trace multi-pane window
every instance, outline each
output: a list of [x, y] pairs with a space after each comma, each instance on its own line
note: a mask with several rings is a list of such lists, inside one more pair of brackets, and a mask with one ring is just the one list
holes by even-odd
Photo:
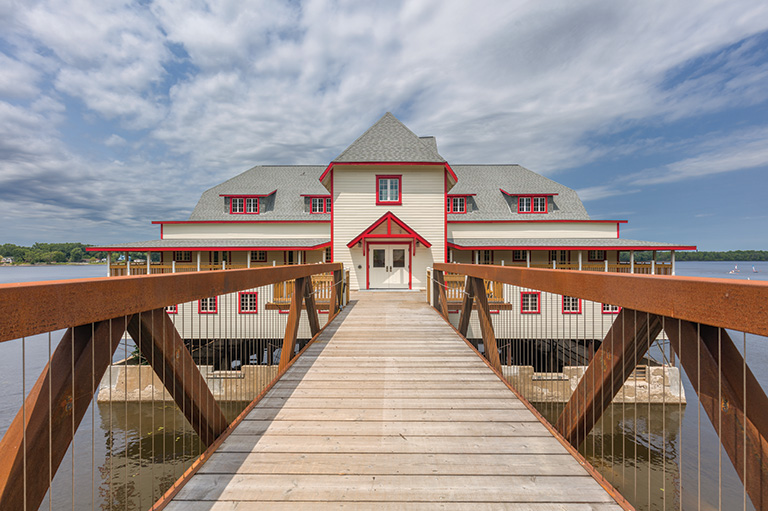
[[325, 249], [324, 256], [324, 260], [327, 264], [328, 263], [332, 262], [332, 254], [331, 247], [326, 247]]
[[490, 265], [493, 264], [493, 251], [489, 250], [479, 250], [477, 256], [477, 264], [486, 264]]
[[178, 312], [178, 305], [170, 305], [165, 307], [165, 310], [167, 314], [177, 314]]
[[230, 214], [259, 214], [259, 197], [230, 197]]
[[588, 253], [588, 260], [591, 261], [602, 261], [606, 260], [606, 251], [604, 250], [589, 250]]
[[523, 250], [514, 250], [513, 253], [513, 261], [527, 261], [527, 251]]
[[190, 251], [175, 251], [173, 255], [174, 259], [174, 261], [179, 262], [191, 262], [192, 258], [192, 252]]
[[401, 204], [401, 176], [377, 176], [377, 204]]
[[621, 308], [622, 307], [614, 305], [606, 304], [602, 304], [602, 313], [605, 314], [617, 314], [620, 312]]
[[575, 297], [567, 296], [562, 296], [562, 314], [581, 314], [581, 299]]
[[547, 213], [547, 200], [546, 196], [524, 196], [518, 198], [518, 213]]
[[217, 297], [210, 297], [208, 298], [204, 298], [199, 300], [198, 305], [198, 312], [201, 314], [213, 314], [217, 313]]
[[267, 252], [265, 251], [259, 250], [261, 251], [252, 251], [251, 254], [251, 262], [266, 262], [267, 260]]
[[258, 292], [240, 292], [238, 295], [238, 312], [242, 314], [253, 314], [258, 313]]
[[466, 213], [466, 197], [462, 196], [449, 196], [447, 199], [447, 213]]
[[525, 313], [530, 314], [540, 313], [540, 292], [521, 292], [520, 297], [521, 309], [521, 313]]
[[555, 261], [559, 264], [565, 264], [569, 262], [569, 255], [568, 251], [564, 250], [551, 250], [549, 254], [549, 258], [550, 262]]
[[330, 213], [332, 203], [331, 198], [315, 197], [311, 197], [311, 207], [310, 211], [315, 214], [324, 213]]

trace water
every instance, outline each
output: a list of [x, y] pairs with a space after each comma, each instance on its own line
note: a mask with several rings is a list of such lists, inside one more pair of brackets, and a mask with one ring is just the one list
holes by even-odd
[[[704, 411], [698, 405], [691, 382], [683, 376], [688, 406], [669, 405], [611, 406], [580, 450], [590, 462], [639, 509], [698, 509], [717, 509], [722, 498], [722, 509], [742, 509], [743, 492], [741, 483], [723, 450], [722, 472], [717, 465], [719, 441]], [[53, 509], [147, 509], [187, 468], [202, 449], [197, 436], [173, 403], [119, 403], [91, 405], [75, 436], [75, 459], [70, 448], [53, 482]], [[23, 396], [35, 382], [48, 359], [49, 349], [55, 349], [62, 331], [25, 338], [25, 363], [22, 370], [22, 341], [0, 342], [0, 386], [4, 394], [0, 404], [0, 432], [4, 432], [21, 406]], [[0, 283], [102, 277], [107, 273], [104, 265], [65, 266], [0, 267]], [[768, 280], [768, 262], [678, 262], [677, 275], [734, 279]], [[768, 342], [761, 337], [730, 332], [740, 350], [746, 342], [748, 363], [764, 388], [768, 388]], [[115, 355], [116, 360], [127, 357], [133, 347], [129, 341], [123, 343]], [[553, 422], [560, 409], [550, 406], [541, 410]], [[238, 406], [224, 409], [230, 419], [237, 413]], [[741, 273], [730, 274], [736, 263]], [[47, 498], [40, 509], [50, 507]], [[706, 463], [698, 464], [699, 452]], [[22, 372], [27, 384], [22, 387]], [[752, 273], [753, 264], [760, 273]]]

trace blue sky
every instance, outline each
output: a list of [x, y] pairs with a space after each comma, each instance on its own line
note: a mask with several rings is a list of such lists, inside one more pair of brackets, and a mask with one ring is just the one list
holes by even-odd
[[436, 135], [441, 154], [452, 163], [518, 163], [578, 190], [592, 218], [629, 220], [621, 235], [634, 239], [699, 245], [701, 250], [768, 249], [768, 3], [747, 1], [614, 2], [404, 1], [139, 1], [32, 1], [0, 3], [0, 242], [77, 241], [98, 244], [155, 239], [160, 234], [150, 221], [186, 219], [202, 191], [257, 164], [326, 164], [385, 112], [390, 110], [418, 135]]

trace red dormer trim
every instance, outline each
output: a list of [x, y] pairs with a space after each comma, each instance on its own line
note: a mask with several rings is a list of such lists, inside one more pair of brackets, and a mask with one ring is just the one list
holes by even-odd
[[504, 194], [511, 197], [528, 197], [541, 196], [550, 197], [560, 195], [557, 193], [511, 193], [504, 190], [500, 188], [500, 191]]
[[221, 194], [218, 196], [223, 197], [247, 198], [258, 198], [267, 197], [271, 195], [276, 193], [277, 189], [271, 192], [266, 194], [241, 194], [235, 193]]

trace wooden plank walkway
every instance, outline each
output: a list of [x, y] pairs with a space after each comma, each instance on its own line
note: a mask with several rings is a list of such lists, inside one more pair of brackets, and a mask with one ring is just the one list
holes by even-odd
[[166, 508], [174, 511], [282, 509], [501, 509], [602, 511], [619, 510], [619, 506], [425, 301], [422, 293], [361, 292], [266, 396]]

